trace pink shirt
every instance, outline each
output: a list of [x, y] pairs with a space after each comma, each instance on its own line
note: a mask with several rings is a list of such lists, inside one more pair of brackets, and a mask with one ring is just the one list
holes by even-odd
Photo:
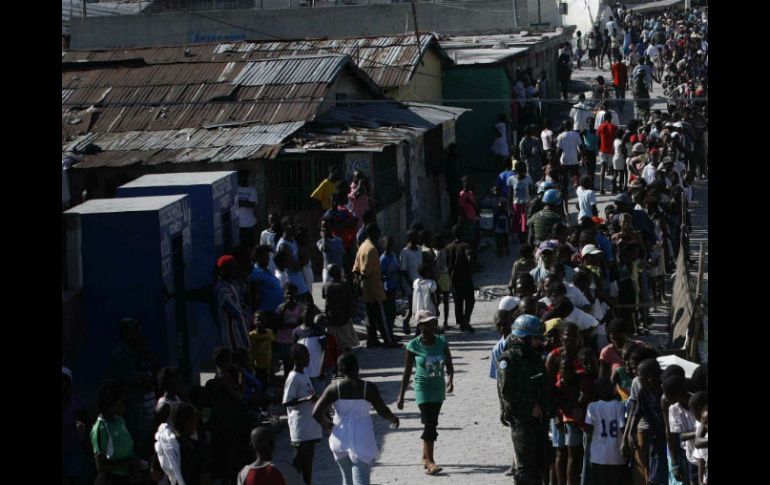
[[462, 190], [459, 196], [459, 205], [461, 213], [464, 219], [472, 222], [476, 222], [477, 215], [476, 211], [474, 207], [476, 203], [476, 199], [473, 192]]

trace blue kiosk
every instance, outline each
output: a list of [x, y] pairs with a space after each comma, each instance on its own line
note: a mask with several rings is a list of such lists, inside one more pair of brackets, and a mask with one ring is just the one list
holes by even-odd
[[109, 356], [118, 343], [118, 324], [123, 317], [138, 318], [147, 341], [147, 350], [157, 357], [157, 365], [177, 365], [190, 374], [187, 303], [175, 296], [189, 287], [192, 249], [190, 198], [184, 195], [168, 196], [90, 200], [65, 212], [67, 239], [74, 242], [67, 249], [68, 268], [82, 284], [85, 324], [82, 347], [74, 358], [73, 369], [79, 376], [79, 388], [93, 389], [107, 376]]
[[218, 257], [231, 251], [239, 243], [239, 234], [237, 194], [237, 173], [233, 171], [166, 173], [145, 175], [118, 188], [116, 197], [139, 197], [183, 194], [188, 196], [191, 212], [192, 255], [190, 271], [191, 278], [188, 295], [189, 313], [190, 360], [194, 381], [202, 365], [210, 361], [213, 349], [221, 343], [211, 303], [202, 300], [214, 294], [212, 288], [216, 281], [215, 268]]

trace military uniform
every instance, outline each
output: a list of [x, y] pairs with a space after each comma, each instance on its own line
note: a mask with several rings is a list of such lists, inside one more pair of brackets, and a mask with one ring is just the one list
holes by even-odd
[[528, 222], [528, 230], [530, 233], [531, 242], [536, 245], [549, 239], [553, 229], [554, 223], [563, 222], [562, 214], [546, 206], [544, 209], [534, 214]]
[[[546, 449], [548, 445], [547, 425], [549, 417], [553, 415], [549, 399], [548, 381], [546, 369], [541, 354], [519, 339], [511, 339], [499, 360], [497, 374], [498, 393], [502, 410], [501, 418], [510, 424], [516, 466], [514, 470], [514, 482], [518, 485], [541, 485], [546, 475]], [[532, 416], [532, 410], [538, 403], [544, 415], [539, 419]]]

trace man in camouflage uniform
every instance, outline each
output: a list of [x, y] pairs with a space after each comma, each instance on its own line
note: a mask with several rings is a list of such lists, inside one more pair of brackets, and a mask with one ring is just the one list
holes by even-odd
[[542, 200], [545, 206], [544, 209], [534, 214], [527, 222], [530, 245], [536, 246], [550, 238], [555, 223], [565, 221], [559, 209], [561, 202], [561, 195], [559, 191], [555, 189], [547, 189], [544, 194]]
[[510, 426], [513, 444], [516, 467], [514, 471], [514, 483], [518, 485], [541, 485], [546, 475], [546, 467], [547, 425], [549, 417], [553, 415], [549, 399], [548, 382], [546, 370], [542, 357], [544, 327], [541, 321], [533, 315], [524, 314], [518, 317], [514, 323], [512, 334], [507, 343], [506, 349], [498, 361], [497, 377], [498, 381], [498, 391], [501, 407], [501, 422], [506, 426]]

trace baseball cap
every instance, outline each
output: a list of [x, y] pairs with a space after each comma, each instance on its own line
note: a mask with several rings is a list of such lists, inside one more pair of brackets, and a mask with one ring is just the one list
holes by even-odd
[[417, 312], [416, 317], [417, 323], [424, 323], [433, 320], [437, 320], [437, 318], [433, 313], [428, 310], [421, 310]]
[[587, 244], [582, 248], [581, 253], [581, 257], [588, 255], [600, 254], [604, 252], [592, 244]]
[[539, 253], [542, 253], [544, 251], [554, 251], [557, 249], [557, 245], [555, 241], [549, 240], [550, 241], [545, 241], [540, 244], [538, 250]]
[[233, 263], [236, 261], [235, 260], [234, 256], [230, 255], [222, 255], [217, 261], [217, 268], [222, 268], [224, 265]]
[[511, 296], [507, 296], [502, 298], [498, 306], [498, 310], [507, 311], [511, 311], [517, 308], [519, 304], [519, 299]]

